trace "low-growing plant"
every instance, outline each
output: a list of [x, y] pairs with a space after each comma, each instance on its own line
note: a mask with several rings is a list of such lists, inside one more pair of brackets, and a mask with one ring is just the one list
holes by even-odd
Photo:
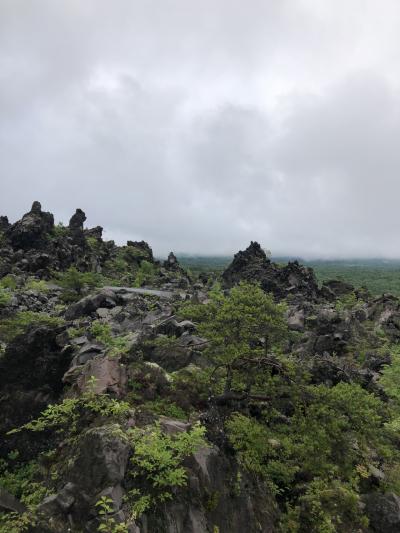
[[136, 274], [134, 285], [136, 287], [141, 287], [146, 284], [150, 284], [154, 281], [155, 273], [155, 269], [153, 264], [146, 260], [142, 260], [139, 268]]
[[16, 336], [22, 333], [30, 326], [38, 326], [42, 325], [51, 326], [58, 326], [63, 324], [64, 320], [60, 317], [55, 317], [43, 312], [25, 311], [21, 311], [12, 316], [5, 318], [0, 321], [0, 340], [1, 340], [7, 343], [12, 341]]
[[108, 355], [113, 356], [119, 355], [127, 352], [129, 348], [129, 344], [127, 336], [112, 336], [111, 325], [101, 322], [100, 319], [92, 322], [90, 329], [90, 333], [98, 340], [104, 344], [109, 350]]
[[92, 289], [101, 285], [102, 283], [102, 277], [98, 274], [91, 272], [80, 272], [76, 267], [72, 266], [64, 272], [56, 274], [56, 283], [66, 290], [63, 296], [65, 301], [73, 301], [73, 300], [81, 297], [84, 289]]
[[11, 430], [8, 434], [14, 434], [26, 430], [34, 432], [40, 432], [51, 429], [55, 430], [58, 433], [66, 433], [70, 435], [74, 435], [78, 432], [82, 425], [85, 426], [85, 419], [95, 416], [111, 417], [115, 420], [124, 419], [129, 413], [131, 408], [128, 403], [111, 398], [107, 395], [103, 394], [96, 395], [90, 389], [80, 396], [75, 398], [67, 398], [58, 404], [50, 405], [42, 412], [38, 418], [31, 421], [18, 428]]
[[16, 277], [11, 274], [9, 274], [0, 279], [0, 287], [4, 289], [8, 289], [12, 291], [16, 289], [17, 288], [17, 284]]
[[6, 290], [0, 288], [0, 309], [9, 305], [10, 302], [12, 297], [10, 292]]
[[49, 291], [49, 287], [47, 283], [43, 280], [39, 280], [32, 278], [31, 278], [26, 281], [24, 288], [24, 290], [30, 290], [41, 293], [45, 293]]
[[186, 486], [187, 474], [183, 463], [184, 459], [203, 447], [207, 445], [204, 438], [205, 428], [199, 424], [195, 424], [191, 430], [171, 435], [164, 433], [158, 425], [142, 428], [132, 428], [128, 432], [133, 451], [130, 461], [131, 467], [130, 473], [134, 477], [136, 486], [130, 493], [133, 507], [133, 516], [137, 517], [151, 507], [171, 499], [175, 488]]
[[50, 236], [50, 237], [57, 238], [65, 236], [68, 234], [68, 228], [64, 226], [65, 225], [61, 222], [57, 223], [59, 224], [54, 225], [51, 231]]
[[40, 475], [38, 463], [34, 460], [22, 465], [18, 463], [18, 452], [9, 453], [8, 460], [0, 460], [0, 486], [22, 502], [27, 508], [27, 512], [20, 514], [12, 512], [10, 513], [0, 513], [0, 533], [20, 533], [28, 530], [28, 526], [34, 525], [35, 521], [35, 511], [38, 505], [48, 493], [47, 489], [40, 480]]
[[109, 515], [111, 515], [114, 513], [113, 504], [113, 500], [106, 496], [102, 496], [95, 504], [97, 508], [100, 519], [100, 523], [97, 529], [98, 532], [105, 533], [128, 533], [128, 527], [126, 523], [122, 522], [118, 523], [114, 517]]

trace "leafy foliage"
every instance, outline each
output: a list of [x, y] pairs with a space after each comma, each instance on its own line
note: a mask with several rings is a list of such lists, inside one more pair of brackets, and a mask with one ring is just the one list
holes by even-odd
[[113, 512], [113, 499], [103, 496], [96, 502], [96, 506], [98, 509], [98, 513], [101, 519], [101, 522], [98, 527], [97, 531], [104, 533], [128, 533], [128, 526], [124, 523], [117, 523], [114, 517], [110, 516]]
[[59, 317], [55, 317], [51, 316], [46, 313], [29, 311], [20, 311], [13, 316], [5, 318], [0, 321], [0, 339], [6, 342], [10, 342], [18, 335], [24, 332], [27, 327], [44, 325], [51, 326], [58, 326], [63, 324], [64, 320]]
[[142, 287], [143, 285], [152, 283], [154, 279], [155, 275], [155, 269], [153, 264], [146, 260], [142, 260], [139, 268], [136, 274], [134, 285], [136, 287]]
[[175, 488], [185, 486], [187, 479], [186, 471], [182, 464], [183, 460], [207, 444], [204, 439], [205, 428], [196, 423], [190, 431], [178, 433], [174, 435], [163, 433], [159, 425], [149, 427], [142, 429], [134, 428], [129, 431], [129, 437], [133, 447], [133, 453], [130, 461], [133, 468], [131, 474], [142, 488], [140, 491], [134, 488], [130, 495], [134, 501], [133, 505], [134, 517], [138, 516], [150, 507], [170, 499]]
[[9, 274], [0, 279], [0, 288], [5, 289], [9, 289], [12, 291], [16, 289], [17, 287], [17, 282], [15, 276]]
[[10, 304], [11, 298], [12, 297], [10, 293], [10, 292], [0, 288], [0, 308], [5, 307]]
[[65, 301], [72, 301], [81, 297], [84, 289], [92, 289], [100, 285], [101, 285], [102, 279], [100, 275], [92, 272], [80, 272], [76, 267], [72, 266], [69, 269], [56, 275], [56, 282], [65, 289], [64, 298]]
[[91, 334], [98, 340], [110, 349], [109, 354], [110, 356], [116, 355], [127, 352], [129, 345], [128, 340], [126, 336], [113, 336], [110, 325], [97, 320], [93, 322], [90, 328]]
[[22, 465], [18, 463], [18, 452], [14, 452], [9, 455], [8, 460], [0, 460], [0, 487], [6, 490], [27, 506], [28, 511], [22, 514], [13, 513], [4, 513], [0, 512], [0, 533], [20, 533], [28, 530], [28, 526], [33, 525], [35, 520], [35, 511], [37, 506], [47, 494], [47, 489], [39, 480], [39, 469], [37, 461], [31, 461]]
[[272, 352], [278, 349], [280, 344], [288, 335], [287, 325], [284, 315], [286, 307], [282, 304], [276, 304], [271, 295], [266, 294], [258, 285], [242, 282], [226, 295], [217, 287], [210, 293], [210, 302], [204, 305], [190, 305], [183, 307], [181, 313], [185, 316], [196, 321], [199, 334], [207, 339], [209, 343], [207, 354], [216, 368], [225, 370], [225, 391], [232, 390], [234, 372], [238, 372], [247, 377], [246, 389], [250, 390], [255, 381], [255, 372], [260, 369], [274, 366], [278, 363], [272, 356]]
[[[359, 510], [359, 497], [358, 488], [361, 478], [368, 477], [369, 465], [374, 465], [377, 455], [388, 461], [399, 460], [399, 453], [390, 432], [386, 427], [389, 415], [382, 400], [354, 384], [340, 383], [332, 388], [322, 385], [306, 387], [301, 398], [292, 397], [292, 416], [283, 420], [273, 403], [260, 421], [239, 413], [233, 414], [226, 425], [229, 438], [238, 455], [238, 459], [245, 469], [264, 478], [273, 490], [288, 504], [290, 511], [286, 517], [288, 531], [310, 531], [315, 532], [356, 531], [365, 520]], [[338, 530], [341, 521], [345, 524]], [[309, 480], [305, 486], [303, 480]]]
[[39, 432], [52, 429], [60, 433], [74, 434], [84, 427], [88, 417], [93, 419], [93, 416], [112, 417], [115, 419], [123, 418], [129, 414], [130, 410], [130, 406], [125, 402], [117, 400], [103, 394], [97, 395], [89, 390], [80, 396], [75, 398], [66, 398], [61, 403], [49, 406], [42, 412], [38, 418], [27, 423], [20, 427], [9, 432], [10, 434], [17, 433], [23, 430], [27, 430], [35, 432]]

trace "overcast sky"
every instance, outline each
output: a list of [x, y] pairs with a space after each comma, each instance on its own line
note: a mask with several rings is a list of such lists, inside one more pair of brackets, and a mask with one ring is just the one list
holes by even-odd
[[257, 240], [276, 255], [291, 254], [306, 256], [373, 256], [400, 257], [400, 1], [394, 0], [103, 0], [0, 0], [0, 212], [15, 222], [36, 200], [66, 223], [77, 206], [86, 211], [88, 226], [103, 225], [106, 239], [146, 239], [156, 252], [229, 253], [245, 248], [250, 240]]

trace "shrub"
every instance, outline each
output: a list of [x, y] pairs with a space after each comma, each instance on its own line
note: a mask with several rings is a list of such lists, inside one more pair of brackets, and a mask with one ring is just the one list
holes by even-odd
[[28, 430], [34, 432], [41, 432], [50, 429], [60, 433], [76, 434], [85, 425], [85, 417], [101, 416], [104, 417], [113, 417], [113, 419], [122, 419], [130, 413], [130, 406], [125, 402], [114, 399], [105, 394], [97, 395], [89, 390], [79, 397], [75, 398], [66, 398], [61, 403], [47, 406], [37, 419], [33, 420], [18, 428], [11, 430], [8, 434], [14, 434], [24, 430]]
[[154, 281], [155, 273], [155, 269], [153, 264], [148, 261], [144, 260], [141, 263], [139, 268], [137, 272], [134, 284], [135, 287], [140, 287], [146, 284], [150, 284]]
[[11, 300], [11, 296], [10, 292], [0, 288], [0, 308], [8, 306]]
[[12, 291], [16, 289], [17, 287], [17, 283], [14, 275], [9, 274], [0, 279], [0, 287], [4, 289], [8, 289]]
[[61, 287], [65, 289], [64, 300], [71, 301], [82, 296], [82, 292], [84, 288], [92, 289], [100, 285], [102, 280], [101, 276], [92, 272], [80, 272], [73, 266], [63, 273], [58, 273], [56, 277], [56, 281]]
[[131, 428], [128, 433], [133, 450], [130, 462], [133, 468], [131, 474], [135, 479], [135, 489], [130, 491], [130, 496], [133, 501], [133, 513], [134, 517], [140, 516], [144, 511], [158, 503], [172, 499], [172, 489], [186, 485], [187, 479], [186, 470], [183, 465], [184, 459], [192, 454], [200, 448], [207, 445], [204, 439], [205, 429], [199, 424], [195, 424], [190, 431], [170, 435], [163, 433], [159, 425], [142, 428]]
[[58, 326], [64, 323], [63, 318], [51, 316], [46, 313], [29, 311], [22, 311], [15, 314], [14, 316], [6, 318], [0, 321], [0, 340], [9, 343], [18, 335], [22, 333], [30, 326], [36, 325], [37, 326], [43, 325], [54, 326]]
[[24, 289], [26, 290], [30, 290], [41, 293], [45, 293], [49, 291], [49, 288], [47, 283], [43, 280], [39, 280], [32, 278], [30, 278], [25, 284]]
[[109, 355], [113, 356], [127, 352], [129, 348], [129, 344], [127, 336], [113, 336], [110, 325], [97, 320], [92, 322], [90, 329], [91, 334], [98, 340], [104, 344], [110, 350]]
[[239, 386], [250, 392], [258, 374], [262, 371], [280, 366], [274, 354], [282, 341], [289, 336], [285, 315], [286, 306], [275, 303], [272, 296], [265, 293], [258, 285], [246, 282], [242, 282], [232, 289], [228, 295], [224, 294], [217, 285], [209, 294], [210, 298], [210, 303], [183, 306], [180, 312], [184, 317], [196, 320], [199, 334], [208, 340], [209, 346], [206, 352], [215, 368], [224, 371], [225, 377], [224, 392], [233, 391], [235, 377], [239, 378]]

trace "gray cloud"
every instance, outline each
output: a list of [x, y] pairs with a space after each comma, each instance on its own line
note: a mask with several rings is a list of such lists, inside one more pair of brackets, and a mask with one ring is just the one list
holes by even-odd
[[2, 0], [0, 7], [0, 211], [15, 220], [37, 199], [59, 219], [66, 221], [77, 206], [86, 210], [89, 225], [104, 225], [107, 237], [121, 241], [131, 238], [147, 239], [158, 254], [171, 250], [192, 252], [230, 253], [256, 239], [277, 254], [300, 254], [306, 256], [353, 256], [378, 255], [399, 257], [397, 207], [400, 190], [400, 151], [397, 146], [400, 130], [400, 78], [397, 72], [400, 48], [396, 25], [400, 11], [399, 3], [351, 0], [346, 2], [306, 0], [272, 2], [227, 0], [197, 2], [177, 0], [117, 1], [40, 0], [28, 3], [21, 0]]

